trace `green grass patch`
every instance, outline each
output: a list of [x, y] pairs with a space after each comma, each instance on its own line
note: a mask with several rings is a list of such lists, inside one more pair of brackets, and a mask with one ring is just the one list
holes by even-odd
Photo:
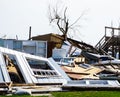
[[54, 96], [52, 97], [120, 97], [120, 92], [118, 91], [77, 91], [73, 92], [54, 92], [50, 93]]
[[[120, 92], [118, 91], [74, 91], [70, 92], [51, 92], [52, 96], [50, 96], [51, 97], [120, 97]], [[0, 95], [0, 97], [49, 97], [49, 96], [37, 96], [23, 95], [18, 95], [6, 96]]]

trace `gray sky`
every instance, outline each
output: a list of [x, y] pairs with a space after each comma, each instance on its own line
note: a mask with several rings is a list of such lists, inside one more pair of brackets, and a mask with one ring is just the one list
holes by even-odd
[[[32, 36], [49, 33], [56, 33], [56, 31], [54, 27], [49, 24], [48, 16], [47, 11], [48, 13], [48, 5], [51, 4], [56, 4], [54, 3], [58, 0], [0, 0], [0, 38], [4, 36], [5, 35], [8, 37], [6, 38], [10, 38], [14, 39], [16, 36], [17, 34], [19, 40], [20, 39], [28, 39], [29, 26], [32, 26]], [[81, 14], [81, 13], [85, 11], [85, 14], [79, 22], [80, 26], [81, 24], [80, 32], [78, 33], [76, 33], [75, 39], [81, 40], [92, 45], [94, 45], [103, 37], [104, 33], [104, 27], [107, 26], [111, 26], [111, 22], [114, 27], [118, 27], [119, 26], [120, 18], [120, 11], [119, 13], [120, 7], [120, 0], [63, 0], [63, 2], [68, 8], [68, 15], [71, 20], [72, 21], [76, 20]]]

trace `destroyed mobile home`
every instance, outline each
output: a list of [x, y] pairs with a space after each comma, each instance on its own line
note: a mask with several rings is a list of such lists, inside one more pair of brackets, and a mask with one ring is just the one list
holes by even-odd
[[18, 84], [35, 85], [62, 85], [66, 84], [69, 79], [62, 69], [58, 66], [52, 58], [50, 59], [45, 58], [32, 55], [24, 53], [23, 53], [9, 49], [0, 47], [0, 86], [1, 84], [0, 88], [3, 88], [4, 90], [4, 87], [9, 89], [12, 86], [14, 86]]
[[[63, 58], [59, 61], [61, 62], [57, 62], [70, 78], [74, 80], [87, 79], [109, 79], [120, 80], [120, 60], [113, 58], [109, 56], [101, 55], [102, 56], [98, 55], [96, 56], [99, 56], [97, 60], [99, 61], [96, 61], [96, 59], [91, 59], [91, 63], [89, 60], [90, 63], [86, 63], [89, 61], [84, 59], [86, 58], [85, 57], [81, 57], [73, 58], [74, 57], [70, 58], [72, 57], [67, 58]], [[102, 59], [103, 57], [103, 61]], [[93, 57], [93, 54], [92, 55]]]
[[[68, 84], [63, 85], [63, 90], [65, 89], [66, 91], [66, 89], [70, 90], [75, 89], [75, 90], [92, 89], [108, 89], [106, 90], [113, 89], [119, 89], [120, 84], [119, 83], [119, 78], [118, 74], [116, 74], [117, 71], [115, 70], [116, 72], [113, 72], [110, 68], [109, 70], [105, 68], [100, 68], [102, 67], [95, 65], [100, 63], [99, 62], [99, 61], [94, 60], [94, 59], [89, 63], [88, 59], [86, 58], [88, 57], [86, 57], [81, 54], [81, 56], [77, 57], [67, 57], [59, 59], [59, 61], [56, 61], [60, 66], [66, 73], [71, 79], [71, 80], [66, 83]], [[112, 60], [111, 59], [111, 63], [116, 63], [116, 62], [119, 64], [113, 64], [114, 66], [117, 65], [119, 66], [120, 62], [120, 61], [114, 58], [110, 57]], [[106, 60], [101, 60], [101, 64], [102, 62], [104, 63], [104, 61], [110, 65], [112, 64], [110, 64], [109, 64], [109, 60], [107, 59], [106, 58], [110, 56], [104, 56], [105, 58]], [[98, 60], [103, 57], [102, 55], [97, 55], [100, 56], [97, 60]], [[105, 65], [107, 64], [102, 64], [104, 67], [104, 65], [107, 66]], [[93, 62], [93, 64], [89, 64], [92, 62]], [[103, 76], [105, 75], [105, 77], [101, 77]]]
[[104, 70], [97, 67], [89, 65], [91, 64], [86, 64], [84, 61], [84, 57], [72, 58], [68, 57], [70, 58], [62, 58], [60, 62], [57, 63], [61, 66], [61, 67], [71, 79], [75, 80], [86, 79], [99, 79], [99, 77], [95, 75], [103, 71]]
[[91, 66], [94, 66], [103, 70], [102, 72], [98, 74], [99, 78], [102, 79], [116, 79], [120, 81], [120, 60], [116, 59], [117, 58], [112, 57], [109, 55], [105, 55], [95, 54], [87, 52], [82, 52], [82, 55], [86, 57], [86, 58], [90, 60], [86, 62], [88, 62]]
[[[108, 89], [118, 89], [120, 80], [120, 60], [119, 60], [108, 55], [101, 55], [87, 52], [84, 55], [82, 51], [81, 54], [79, 57], [69, 57], [61, 58], [61, 60], [57, 62], [66, 73], [72, 80], [73, 81], [68, 81], [67, 85], [65, 85], [64, 84], [63, 89], [69, 89], [69, 90], [73, 89], [77, 90], [76, 89], [80, 90], [81, 89], [95, 89], [100, 87], [101, 88]], [[117, 81], [118, 85], [112, 84], [113, 85], [112, 88], [111, 87], [110, 83], [112, 83], [112, 81], [116, 83], [115, 81]], [[109, 82], [109, 86], [108, 84]]]
[[[83, 42], [81, 42], [74, 40], [67, 38], [69, 39], [67, 39], [70, 44], [71, 42], [72, 47], [75, 47], [81, 50], [81, 53], [73, 57], [69, 57], [57, 58], [59, 59], [55, 58], [54, 58], [56, 61], [66, 73], [70, 78], [74, 80], [87, 79], [109, 79], [120, 80], [120, 60], [117, 59], [106, 54], [106, 53], [104, 50], [102, 53], [98, 50], [92, 46]], [[74, 56], [69, 53], [68, 55], [72, 56]], [[72, 50], [72, 48], [69, 49]], [[73, 51], [75, 51], [74, 49]], [[61, 52], [60, 53], [61, 55]], [[73, 55], [73, 52], [72, 53]]]
[[[115, 88], [119, 89], [120, 87], [120, 85], [118, 81], [116, 80], [100, 80], [94, 76], [94, 73], [98, 73], [102, 71], [102, 70], [96, 67], [95, 67], [90, 70], [90, 68], [87, 70], [86, 66], [87, 67], [89, 67], [87, 64], [82, 65], [78, 65], [84, 68], [84, 71], [82, 68], [80, 72], [79, 71], [78, 66], [76, 65], [71, 67], [74, 69], [71, 70], [76, 74], [81, 74], [81, 73], [87, 77], [82, 76], [83, 80], [75, 80], [69, 79], [73, 76], [77, 76], [73, 74], [74, 75], [70, 76], [65, 73], [66, 71], [64, 68], [65, 67], [61, 67], [64, 69], [61, 69], [59, 65], [51, 58], [45, 58], [20, 52], [5, 48], [0, 47], [0, 87], [1, 91], [10, 91], [11, 89], [15, 89], [16, 86], [19, 87], [26, 85], [30, 86], [29, 88], [31, 88], [31, 86], [35, 86], [48, 85], [56, 85], [61, 87], [62, 88], [57, 90], [59, 91], [64, 90], [68, 89], [67, 90], [71, 89], [71, 87], [80, 88], [88, 87], [89, 88], [96, 88], [94, 87], [103, 88], [107, 88], [107, 87], [111, 88]], [[36, 89], [34, 90], [32, 88], [31, 92], [34, 91], [35, 91], [36, 90], [38, 92]], [[91, 77], [94, 79], [86, 79], [89, 78]], [[76, 58], [76, 64], [78, 60]], [[77, 78], [81, 79], [81, 76]], [[69, 67], [66, 69], [70, 70]], [[48, 91], [52, 91], [54, 90], [50, 90]], [[82, 59], [83, 61], [85, 60], [83, 59]], [[95, 79], [97, 80], [92, 80]], [[81, 64], [83, 64], [82, 62]], [[71, 65], [73, 65], [72, 63]], [[72, 67], [76, 67], [74, 68]], [[63, 71], [65, 70], [65, 72]], [[69, 72], [68, 70], [67, 72]], [[45, 91], [47, 91], [46, 89]], [[86, 73], [83, 73], [84, 72]], [[96, 78], [93, 78], [94, 77]]]

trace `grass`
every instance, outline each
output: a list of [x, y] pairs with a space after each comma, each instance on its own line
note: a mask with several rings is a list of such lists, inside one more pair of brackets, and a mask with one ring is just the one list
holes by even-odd
[[54, 92], [52, 93], [53, 97], [120, 97], [120, 92], [118, 91], [78, 91], [76, 92]]
[[[120, 92], [118, 91], [76, 91], [72, 92], [51, 92], [52, 96], [49, 97], [119, 97], [120, 97]], [[23, 95], [13, 95], [11, 96], [0, 96], [1, 97], [47, 97], [49, 96], [37, 96]]]

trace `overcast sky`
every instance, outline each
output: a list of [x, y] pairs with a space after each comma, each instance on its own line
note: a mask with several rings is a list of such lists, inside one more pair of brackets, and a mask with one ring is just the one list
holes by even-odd
[[[4, 36], [5, 34], [7, 37], [8, 38], [12, 38], [12, 39], [16, 38], [16, 34], [18, 36], [18, 40], [19, 39], [25, 40], [28, 39], [29, 26], [33, 27], [32, 28], [32, 36], [34, 36], [49, 33], [57, 33], [54, 27], [49, 24], [48, 15], [48, 5], [51, 4], [56, 4], [54, 3], [58, 0], [0, 0], [0, 38]], [[105, 32], [104, 31], [104, 27], [113, 25], [111, 26], [117, 27], [119, 26], [120, 18], [120, 11], [119, 13], [120, 7], [120, 0], [63, 0], [63, 2], [68, 8], [68, 15], [71, 20], [72, 21], [76, 20], [82, 13], [83, 12], [85, 12], [84, 16], [82, 18], [79, 23], [80, 23], [81, 26], [80, 31], [74, 38], [81, 40], [92, 45], [95, 45], [103, 36]]]

